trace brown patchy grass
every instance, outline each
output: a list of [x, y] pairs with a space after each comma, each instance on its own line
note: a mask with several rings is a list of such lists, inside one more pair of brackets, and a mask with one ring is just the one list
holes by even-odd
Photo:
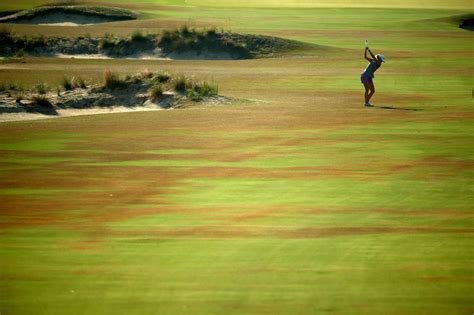
[[363, 235], [384, 234], [454, 234], [462, 234], [469, 235], [474, 234], [474, 229], [462, 228], [446, 228], [424, 227], [320, 227], [296, 229], [286, 228], [280, 228], [264, 226], [238, 227], [226, 225], [220, 226], [210, 226], [186, 228], [181, 228], [161, 230], [149, 230], [110, 232], [115, 235], [127, 236], [137, 240], [145, 240], [152, 241], [167, 238], [190, 238], [194, 239], [205, 238], [219, 239], [262, 238], [303, 239], [325, 238]]

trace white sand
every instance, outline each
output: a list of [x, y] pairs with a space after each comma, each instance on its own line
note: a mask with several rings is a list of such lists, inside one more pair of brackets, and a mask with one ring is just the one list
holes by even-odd
[[110, 18], [99, 16], [93, 16], [84, 14], [76, 13], [66, 13], [52, 12], [48, 12], [40, 16], [36, 16], [31, 19], [24, 19], [11, 22], [17, 24], [35, 24], [39, 25], [72, 26], [80, 26], [96, 24], [100, 23], [113, 22]]
[[33, 120], [46, 119], [66, 117], [88, 115], [106, 114], [117, 113], [133, 112], [154, 111], [164, 110], [160, 107], [155, 105], [150, 105], [150, 106], [126, 107], [120, 106], [116, 106], [108, 108], [77, 109], [61, 109], [57, 110], [58, 115], [46, 115], [34, 113], [21, 112], [19, 113], [4, 113], [0, 114], [0, 123], [5, 122], [22, 121]]
[[132, 57], [120, 58], [115, 58], [107, 56], [103, 54], [55, 54], [57, 55], [53, 55], [58, 58], [73, 59], [115, 59], [136, 60], [158, 60], [162, 61], [167, 60], [173, 60], [169, 58], [146, 55]]

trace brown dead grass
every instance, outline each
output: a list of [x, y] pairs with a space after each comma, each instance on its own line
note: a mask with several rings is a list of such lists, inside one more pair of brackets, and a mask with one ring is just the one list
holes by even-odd
[[264, 238], [301, 239], [306, 239], [349, 236], [380, 234], [443, 234], [447, 233], [452, 234], [474, 234], [474, 229], [420, 227], [331, 227], [292, 229], [270, 228], [266, 226], [238, 227], [226, 225], [221, 226], [210, 226], [187, 228], [181, 228], [170, 230], [151, 230], [129, 231], [114, 232], [114, 234], [122, 236], [126, 235], [136, 240], [145, 241], [151, 241], [160, 240], [168, 238], [190, 238], [197, 239], [201, 238], [220, 239]]

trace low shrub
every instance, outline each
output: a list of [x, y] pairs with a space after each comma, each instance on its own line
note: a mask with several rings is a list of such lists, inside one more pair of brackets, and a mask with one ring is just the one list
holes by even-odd
[[134, 55], [147, 52], [152, 52], [156, 47], [155, 36], [151, 35], [144, 35], [139, 31], [135, 31], [128, 37], [116, 37], [112, 35], [108, 34], [100, 40], [99, 45], [99, 50], [105, 54], [111, 56], [120, 57]]
[[165, 72], [161, 72], [156, 74], [151, 78], [151, 82], [155, 84], [158, 83], [164, 83], [168, 82], [171, 78], [170, 74]]
[[105, 70], [104, 73], [104, 87], [110, 89], [122, 89], [127, 88], [128, 84], [125, 80], [121, 78], [116, 74], [113, 73], [109, 70]]
[[183, 75], [181, 75], [179, 76], [173, 80], [172, 85], [175, 91], [179, 92], [180, 93], [185, 93], [187, 89], [189, 89], [192, 85], [192, 83], [190, 79]]
[[[187, 25], [184, 25], [180, 27], [179, 32], [181, 35], [185, 37], [190, 35], [192, 34], [191, 29], [190, 31]], [[195, 30], [192, 31], [195, 32]]]
[[87, 88], [87, 86], [84, 80], [80, 77], [73, 77], [73, 79], [71, 80], [74, 87], [79, 88], [83, 88], [83, 89]]
[[25, 50], [30, 51], [36, 48], [46, 46], [46, 40], [44, 36], [40, 35], [38, 36], [24, 36], [20, 39], [18, 41], [22, 42], [23, 45], [22, 45]]
[[46, 108], [54, 108], [54, 107], [47, 97], [43, 96], [33, 96], [32, 99], [33, 105]]
[[0, 44], [1, 42], [3, 47], [4, 46], [11, 45], [14, 41], [14, 36], [12, 32], [8, 29], [3, 27], [1, 28], [0, 29]]
[[17, 51], [16, 51], [14, 56], [17, 58], [23, 58], [26, 54], [24, 50], [25, 49], [21, 49]]
[[72, 80], [65, 77], [63, 77], [62, 84], [62, 85], [64, 89], [64, 90], [69, 91], [74, 89], [74, 86]]
[[49, 87], [44, 83], [40, 83], [35, 86], [35, 90], [38, 91], [36, 92], [42, 95], [47, 93], [49, 91]]
[[203, 81], [201, 82], [192, 82], [192, 84], [186, 89], [185, 93], [186, 97], [187, 97], [193, 101], [200, 101], [203, 97], [207, 97], [217, 95], [218, 93], [218, 86], [215, 84], [210, 84], [207, 82]]
[[185, 93], [186, 97], [191, 100], [196, 102], [201, 100], [202, 98], [202, 97], [198, 92], [193, 89], [187, 89]]
[[146, 69], [140, 73], [142, 78], [147, 79], [151, 79], [153, 76], [153, 72], [152, 72], [147, 69]]
[[23, 89], [15, 83], [3, 83], [5, 84], [0, 84], [0, 92], [9, 91], [18, 91]]
[[205, 81], [201, 81], [203, 82], [196, 83], [194, 84], [193, 89], [197, 92], [202, 96], [213, 96], [218, 94], [218, 88], [217, 84], [211, 83], [211, 84]]
[[145, 41], [147, 40], [147, 36], [143, 35], [140, 30], [134, 30], [130, 36], [131, 41], [134, 42], [138, 42]]
[[150, 89], [150, 97], [153, 101], [157, 99], [161, 96], [163, 95], [163, 86], [160, 84], [155, 84], [157, 85], [153, 85]]

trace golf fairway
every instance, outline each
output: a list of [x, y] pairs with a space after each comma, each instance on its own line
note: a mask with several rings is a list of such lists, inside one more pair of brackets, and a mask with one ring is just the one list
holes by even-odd
[[[78, 27], [12, 25], [17, 34], [127, 34], [137, 28], [150, 32], [181, 24], [229, 28], [234, 31], [278, 36], [315, 44], [312, 49], [272, 58], [247, 60], [87, 60], [27, 56], [24, 63], [0, 63], [0, 82], [31, 86], [41, 81], [56, 87], [65, 75], [78, 75], [99, 83], [105, 68], [123, 74], [147, 70], [183, 73], [219, 83], [219, 94], [234, 98], [232, 104], [197, 106], [181, 110], [92, 115], [0, 123], [0, 315], [23, 314], [370, 314], [469, 314], [473, 313], [474, 135], [472, 94], [474, 61], [473, 32], [459, 28], [456, 18], [473, 12], [468, 2], [425, 1], [426, 9], [409, 0], [380, 4], [366, 0], [359, 3], [296, 1], [276, 5], [270, 0], [252, 2], [184, 1], [138, 1], [127, 5], [144, 14], [136, 21]], [[363, 57], [365, 38], [375, 53], [383, 53], [388, 61], [376, 72], [374, 108], [363, 107], [363, 88], [358, 77], [367, 64]], [[45, 1], [20, 1], [0, 4], [2, 10], [33, 7]]]

